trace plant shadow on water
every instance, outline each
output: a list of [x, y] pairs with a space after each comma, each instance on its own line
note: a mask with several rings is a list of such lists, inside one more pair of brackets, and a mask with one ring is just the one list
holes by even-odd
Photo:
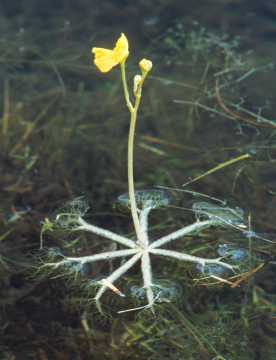
[[[120, 9], [113, 5], [99, 4], [99, 13], [84, 20], [81, 6], [89, 6], [81, 0], [79, 10], [72, 14], [70, 7], [62, 14], [51, 9], [43, 26], [34, 23], [34, 28], [24, 27], [19, 16], [1, 16], [1, 39], [0, 71], [2, 82], [1, 150], [0, 154], [1, 186], [0, 280], [1, 298], [0, 358], [7, 359], [193, 359], [273, 359], [275, 344], [275, 216], [275, 135], [274, 74], [271, 59], [259, 59], [258, 55], [244, 49], [243, 39], [214, 30], [181, 16], [172, 21], [167, 17], [163, 25], [156, 14], [141, 21], [141, 38], [134, 34], [131, 25], [121, 30]], [[126, 297], [117, 296], [111, 291], [103, 300], [104, 315], [98, 313], [86, 284], [88, 279], [100, 279], [121, 264], [117, 261], [101, 262], [85, 269], [58, 273], [49, 279], [37, 271], [37, 259], [45, 257], [39, 250], [41, 223], [46, 217], [52, 221], [63, 204], [84, 194], [91, 207], [88, 220], [117, 233], [134, 235], [129, 213], [117, 208], [116, 197], [127, 190], [126, 160], [128, 117], [122, 110], [121, 88], [118, 84], [116, 71], [104, 78], [92, 69], [89, 49], [94, 43], [110, 44], [117, 34], [128, 29], [136, 43], [130, 49], [138, 55], [144, 52], [154, 61], [154, 70], [149, 76], [144, 93], [136, 145], [135, 174], [137, 189], [159, 185], [178, 189], [170, 190], [173, 206], [157, 210], [151, 216], [151, 235], [157, 239], [191, 222], [195, 215], [203, 219], [213, 216], [225, 217], [219, 207], [244, 209], [245, 229], [237, 227], [227, 231], [222, 227], [209, 229], [193, 237], [186, 237], [175, 244], [174, 250], [197, 256], [234, 258], [247, 254], [241, 276], [225, 276], [216, 268], [201, 269], [186, 263], [154, 259], [155, 297], [159, 296], [154, 315], [146, 311], [118, 314], [118, 310], [142, 306], [145, 299], [138, 267], [134, 268], [115, 285]], [[69, 234], [61, 229], [57, 233], [49, 227], [43, 235], [43, 246], [58, 249], [52, 255], [61, 258], [65, 255], [76, 257], [118, 249], [95, 235]], [[250, 157], [209, 173], [212, 168], [248, 153]], [[107, 24], [113, 14], [119, 18], [112, 31], [110, 27], [100, 28], [99, 23]], [[165, 2], [154, 11], [163, 15], [171, 2]], [[131, 17], [137, 9], [126, 5], [125, 16]], [[22, 14], [34, 16], [35, 8], [30, 6]], [[184, 187], [180, 185], [205, 174], [202, 178]], [[128, 65], [131, 73], [135, 66], [134, 60]], [[223, 0], [231, 14], [229, 2]], [[217, 197], [220, 201], [199, 195]]]

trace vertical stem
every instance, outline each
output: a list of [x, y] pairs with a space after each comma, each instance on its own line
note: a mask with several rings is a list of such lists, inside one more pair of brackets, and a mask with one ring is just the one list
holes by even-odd
[[130, 100], [130, 98], [128, 88], [126, 77], [125, 66], [125, 61], [121, 63], [121, 74], [123, 86], [125, 101], [126, 99], [126, 104], [128, 108], [130, 113], [132, 113], [134, 109], [133, 110], [133, 106]]
[[137, 116], [137, 112], [139, 105], [140, 101], [137, 103], [137, 97], [134, 108], [130, 100], [125, 71], [125, 61], [121, 65], [121, 73], [124, 92], [125, 100], [131, 116], [130, 121], [129, 133], [128, 138], [128, 187], [130, 204], [131, 208], [131, 212], [135, 230], [138, 241], [141, 245], [143, 236], [139, 220], [137, 207], [135, 195], [134, 180], [133, 160], [134, 148], [134, 141], [136, 124]]
[[131, 118], [130, 122], [128, 142], [128, 181], [129, 195], [131, 210], [131, 212], [138, 241], [141, 245], [143, 236], [139, 220], [137, 207], [135, 195], [134, 178], [133, 159], [134, 147], [134, 143], [135, 131], [137, 115], [136, 111], [131, 112]]

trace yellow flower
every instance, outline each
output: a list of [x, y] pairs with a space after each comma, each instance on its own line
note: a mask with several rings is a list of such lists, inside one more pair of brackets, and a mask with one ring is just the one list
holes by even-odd
[[117, 41], [115, 46], [113, 50], [102, 48], [98, 48], [96, 47], [92, 48], [92, 52], [95, 56], [94, 61], [95, 64], [101, 72], [107, 72], [117, 65], [123, 63], [121, 62], [125, 61], [129, 54], [128, 43], [126, 36], [122, 33], [120, 37]]
[[142, 73], [147, 73], [151, 70], [152, 66], [152, 62], [150, 60], [146, 59], [142, 59], [139, 63], [140, 68]]

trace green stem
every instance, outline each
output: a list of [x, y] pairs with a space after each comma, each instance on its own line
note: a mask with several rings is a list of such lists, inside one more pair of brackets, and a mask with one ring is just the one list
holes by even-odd
[[133, 106], [130, 100], [130, 98], [128, 88], [126, 77], [125, 66], [125, 61], [121, 63], [121, 74], [123, 86], [125, 101], [126, 99], [126, 104], [128, 108], [130, 113], [132, 113], [134, 109], [133, 110]]
[[143, 242], [143, 233], [140, 224], [137, 207], [135, 195], [134, 178], [133, 159], [134, 155], [134, 143], [136, 123], [137, 117], [137, 113], [140, 102], [141, 92], [139, 97], [136, 96], [135, 102], [135, 106], [133, 106], [130, 100], [125, 71], [125, 64], [124, 61], [121, 65], [121, 71], [124, 93], [126, 103], [130, 113], [130, 124], [128, 138], [128, 185], [129, 199], [131, 208], [131, 212], [135, 230], [138, 241], [141, 245]]
[[141, 243], [142, 236], [143, 236], [139, 220], [137, 207], [135, 195], [134, 178], [133, 160], [134, 148], [134, 141], [136, 124], [137, 114], [134, 110], [131, 114], [131, 118], [130, 123], [128, 141], [128, 185], [130, 204], [131, 208], [131, 212], [134, 224], [136, 234], [139, 242]]

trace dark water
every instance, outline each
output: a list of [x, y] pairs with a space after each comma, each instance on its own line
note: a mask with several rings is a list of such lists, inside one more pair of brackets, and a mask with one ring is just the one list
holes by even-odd
[[[139, 1], [10, 1], [2, 0], [0, 6], [1, 143], [0, 160], [0, 319], [0, 359], [218, 359], [275, 359], [275, 243], [276, 236], [275, 105], [276, 1], [200, 0], [196, 2], [166, 0], [157, 2]], [[106, 316], [101, 316], [92, 304], [87, 304], [87, 294], [72, 280], [62, 276], [47, 276], [37, 271], [38, 261], [45, 256], [39, 252], [41, 222], [55, 213], [68, 200], [84, 195], [91, 207], [88, 221], [122, 234], [130, 234], [133, 230], [129, 215], [114, 206], [114, 200], [127, 190], [126, 152], [129, 119], [125, 107], [117, 68], [106, 74], [100, 74], [92, 63], [91, 46], [111, 48], [122, 31], [129, 39], [130, 54], [127, 64], [129, 83], [138, 71], [137, 62], [145, 56], [153, 61], [153, 68], [146, 82], [139, 116], [135, 152], [135, 169], [136, 187], [141, 189], [160, 185], [201, 193], [206, 197], [178, 191], [171, 193], [174, 206], [165, 211], [157, 211], [151, 218], [153, 239], [194, 221], [193, 204], [214, 197], [232, 209], [242, 208], [247, 229], [211, 229], [192, 239], [176, 243], [174, 249], [212, 258], [218, 245], [229, 244], [250, 251], [254, 260], [249, 271], [244, 269], [239, 285], [216, 284], [201, 279], [197, 271], [189, 265], [157, 259], [154, 265], [155, 277], [172, 284], [167, 289], [177, 288], [178, 300], [157, 305], [156, 316], [145, 312], [117, 315], [119, 309], [137, 306], [130, 290], [141, 285], [139, 267], [135, 268], [121, 280], [120, 286], [129, 295], [126, 300], [108, 294], [105, 299]], [[110, 244], [92, 236], [50, 232], [44, 236], [44, 245], [74, 256], [112, 250]], [[118, 265], [117, 261], [91, 268], [88, 279], [99, 278]], [[193, 182], [188, 182], [212, 169], [210, 173]], [[80, 280], [82, 289], [88, 278]]]

